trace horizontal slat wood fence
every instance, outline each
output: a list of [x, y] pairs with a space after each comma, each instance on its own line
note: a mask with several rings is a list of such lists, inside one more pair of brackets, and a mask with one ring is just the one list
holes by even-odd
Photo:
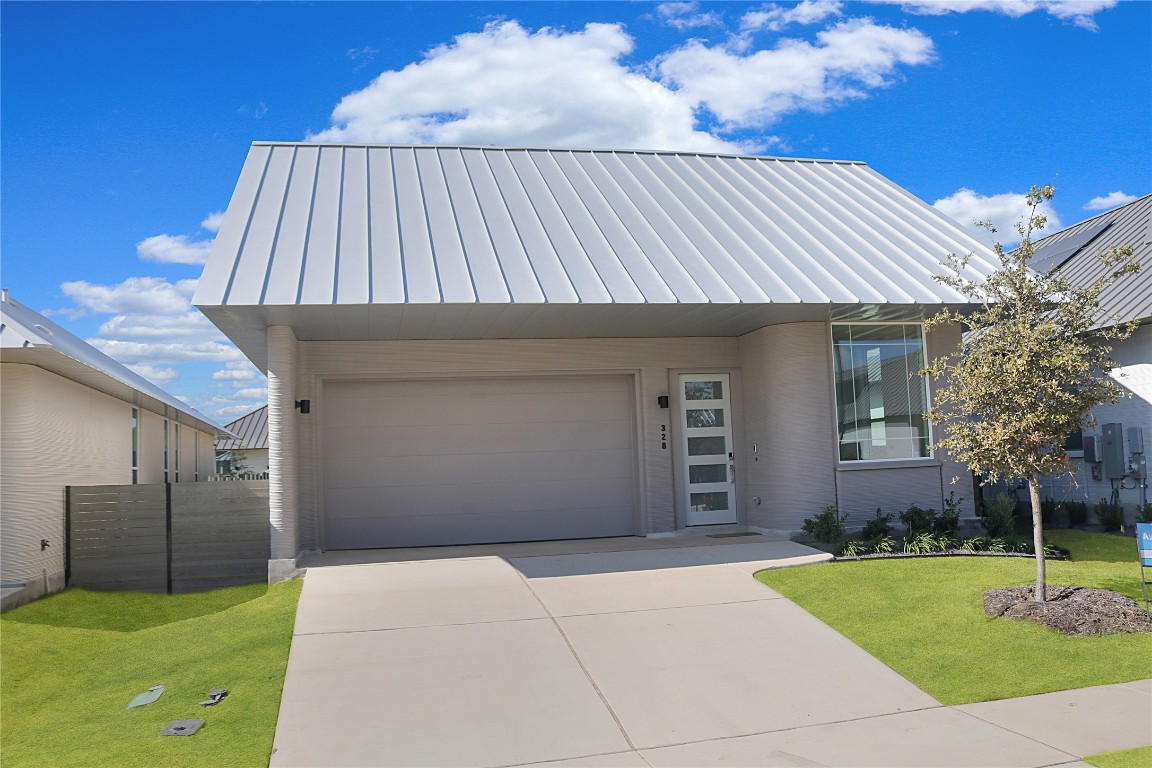
[[67, 578], [69, 584], [95, 590], [182, 593], [266, 580], [269, 554], [268, 480], [241, 480], [227, 483], [191, 483], [109, 486], [70, 486], [67, 490], [68, 539]]

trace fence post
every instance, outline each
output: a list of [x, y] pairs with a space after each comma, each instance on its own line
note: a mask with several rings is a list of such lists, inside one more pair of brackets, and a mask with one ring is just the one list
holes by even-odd
[[173, 560], [172, 511], [172, 488], [171, 483], [165, 483], [165, 502], [166, 546], [166, 586], [167, 594], [173, 594], [173, 585], [172, 568]]
[[72, 549], [71, 542], [72, 534], [71, 515], [72, 511], [71, 498], [71, 486], [64, 486], [65, 493], [64, 500], [65, 510], [64, 543], [65, 547], [64, 560], [64, 575], [65, 587], [70, 585], [72, 565]]

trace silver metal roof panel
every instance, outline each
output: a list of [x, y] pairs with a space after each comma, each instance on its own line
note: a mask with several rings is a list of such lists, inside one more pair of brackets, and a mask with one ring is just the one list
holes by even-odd
[[1098, 321], [1101, 325], [1110, 325], [1118, 318], [1122, 320], [1137, 319], [1144, 321], [1152, 320], [1152, 193], [1134, 201], [1054, 233], [1035, 242], [1037, 257], [1043, 259], [1045, 254], [1061, 254], [1061, 262], [1056, 266], [1077, 284], [1090, 284], [1105, 272], [1096, 254], [1114, 247], [1132, 245], [1137, 262], [1142, 266], [1140, 272], [1111, 285], [1100, 295], [1101, 311]]
[[218, 437], [215, 443], [216, 450], [255, 450], [268, 448], [268, 409], [266, 405], [260, 407], [236, 420], [229, 423], [224, 427], [235, 437]]
[[[488, 338], [544, 333], [575, 337], [591, 335], [596, 313], [560, 311], [564, 306], [671, 305], [682, 307], [670, 319], [683, 322], [689, 307], [704, 307], [699, 317], [753, 317], [773, 323], [773, 312], [715, 313], [721, 305], [772, 305], [788, 316], [787, 305], [819, 305], [824, 313], [856, 305], [934, 306], [966, 302], [963, 296], [933, 280], [948, 252], [971, 253], [974, 278], [994, 266], [991, 251], [954, 222], [861, 163], [694, 153], [475, 147], [339, 145], [255, 143], [250, 151], [193, 301], [255, 360], [262, 356], [262, 328], [273, 314], [296, 329], [299, 338], [348, 338], [348, 332], [375, 338], [468, 338], [480, 321]], [[611, 336], [701, 334], [704, 326], [672, 321], [661, 334], [642, 314]], [[470, 309], [490, 306], [557, 305], [536, 317]], [[711, 324], [725, 334], [744, 332], [745, 323]], [[412, 313], [385, 311], [389, 306], [440, 308]]]

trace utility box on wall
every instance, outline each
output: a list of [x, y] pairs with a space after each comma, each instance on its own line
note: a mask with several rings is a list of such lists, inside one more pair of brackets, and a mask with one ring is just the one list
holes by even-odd
[[1124, 450], [1123, 429], [1122, 424], [1118, 423], [1103, 424], [1100, 451], [1104, 472], [1104, 479], [1118, 479], [1126, 476], [1126, 459]]

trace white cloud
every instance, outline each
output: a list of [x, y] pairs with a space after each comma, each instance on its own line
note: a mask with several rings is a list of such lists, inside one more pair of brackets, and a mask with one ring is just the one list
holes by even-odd
[[242, 404], [228, 405], [210, 409], [212, 412], [212, 416], [221, 421], [231, 421], [236, 419], [230, 417], [237, 417], [245, 415], [261, 405], [263, 403], [244, 403]]
[[1054, 17], [1092, 31], [1098, 30], [1094, 15], [1116, 6], [1119, 0], [867, 0], [872, 3], [898, 5], [908, 12], [921, 15], [939, 15], [977, 11], [996, 12], [1016, 19], [1032, 12], [1045, 12]]
[[[1025, 194], [1013, 192], [986, 196], [969, 189], [963, 188], [949, 196], [933, 202], [934, 207], [963, 225], [986, 242], [994, 240], [1003, 244], [1019, 242], [1019, 237], [1016, 224], [1026, 222], [1031, 212]], [[1042, 203], [1038, 211], [1047, 217], [1046, 231], [1051, 232], [1062, 227], [1059, 217], [1049, 203]], [[986, 229], [976, 226], [977, 221], [989, 221], [996, 232], [992, 235]]]
[[268, 390], [266, 387], [254, 387], [241, 389], [234, 393], [233, 397], [238, 399], [257, 400], [267, 400]]
[[165, 363], [169, 364], [199, 361], [215, 362], [241, 359], [243, 356], [237, 348], [227, 343], [209, 340], [188, 343], [166, 342], [152, 343], [96, 338], [90, 338], [88, 343], [126, 365], [144, 363]]
[[1095, 211], [1101, 211], [1110, 209], [1136, 200], [1137, 196], [1127, 194], [1121, 191], [1115, 191], [1103, 196], [1093, 197], [1088, 203], [1083, 206], [1084, 210]]
[[[695, 40], [642, 66], [629, 68], [622, 60], [633, 51], [633, 41], [620, 24], [590, 24], [575, 32], [546, 28], [531, 32], [515, 21], [492, 22], [478, 33], [462, 34], [400, 70], [381, 73], [368, 87], [344, 97], [332, 114], [332, 127], [309, 136], [310, 141], [648, 148], [708, 151], [743, 151], [760, 148], [777, 140], [763, 136], [754, 148], [713, 134], [769, 126], [784, 114], [800, 110], [823, 111], [892, 84], [900, 67], [926, 64], [934, 59], [933, 41], [919, 31], [879, 25], [867, 19], [855, 19], [818, 31], [815, 41], [781, 40], [772, 49], [752, 50], [747, 35], [714, 47]], [[780, 12], [777, 22], [812, 23], [839, 12], [837, 3], [811, 0]], [[722, 123], [712, 134], [697, 124], [710, 114]]]
[[344, 97], [332, 114], [333, 127], [310, 136], [309, 140], [538, 146], [665, 148], [729, 152], [737, 146], [696, 128], [692, 104], [668, 88], [621, 64], [621, 58], [633, 51], [633, 41], [620, 24], [589, 24], [576, 33], [546, 28], [531, 33], [514, 21], [490, 23], [480, 32], [459, 35], [451, 43], [432, 49], [422, 60], [397, 71], [382, 72], [368, 87]]
[[177, 369], [169, 367], [159, 367], [142, 363], [127, 366], [132, 370], [160, 387], [164, 387], [171, 382], [179, 377], [180, 373]]
[[700, 2], [666, 2], [658, 5], [656, 9], [661, 21], [681, 31], [693, 28], [724, 25], [720, 15], [714, 12], [700, 12]]
[[117, 285], [101, 285], [80, 281], [64, 282], [60, 289], [79, 306], [82, 311], [93, 314], [138, 313], [151, 314], [173, 314], [191, 310], [190, 300], [196, 287], [196, 279], [181, 280], [171, 284], [165, 278], [147, 277], [132, 277]]
[[218, 381], [247, 382], [255, 379], [259, 376], [264, 376], [257, 368], [245, 359], [245, 361], [229, 362], [224, 369], [217, 370], [212, 375], [212, 379]]
[[165, 264], [179, 264], [202, 265], [207, 261], [212, 245], [212, 241], [193, 241], [186, 235], [174, 235], [160, 234], [142, 240], [136, 245], [137, 255], [142, 260]]
[[741, 30], [747, 32], [764, 30], [779, 31], [792, 24], [814, 24], [833, 16], [842, 16], [842, 3], [837, 0], [803, 0], [799, 4], [791, 5], [766, 4], [755, 10], [749, 11], [741, 17]]
[[795, 39], [781, 40], [776, 47], [749, 53], [694, 41], [660, 58], [658, 68], [664, 82], [677, 87], [677, 92], [695, 106], [707, 108], [730, 129], [769, 126], [787, 113], [803, 110], [823, 111], [849, 100], [865, 98], [869, 91], [890, 85], [899, 66], [928, 64], [935, 57], [932, 40], [919, 31], [878, 25], [867, 19], [854, 19], [834, 25], [817, 33], [815, 44]]
[[216, 212], [209, 213], [200, 225], [204, 229], [213, 233], [218, 232], [224, 217], [224, 211], [214, 211]]

